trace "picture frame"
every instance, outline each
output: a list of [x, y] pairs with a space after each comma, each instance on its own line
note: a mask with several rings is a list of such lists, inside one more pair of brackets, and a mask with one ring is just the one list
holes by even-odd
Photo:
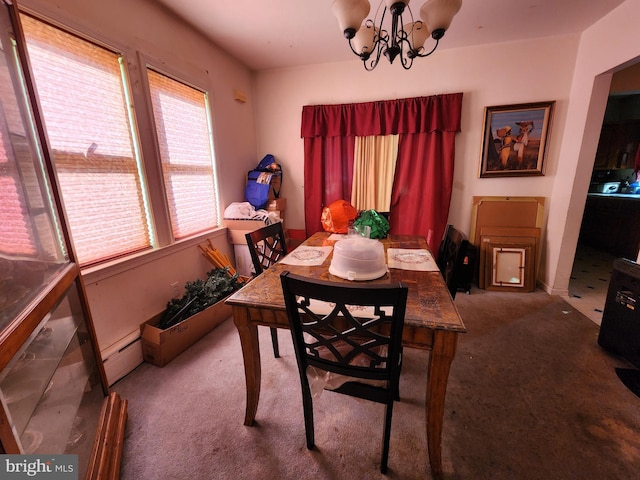
[[482, 151], [480, 170], [480, 178], [495, 177], [532, 176], [544, 176], [544, 162], [546, 154], [553, 110], [556, 101], [540, 102], [487, 107], [484, 112]]

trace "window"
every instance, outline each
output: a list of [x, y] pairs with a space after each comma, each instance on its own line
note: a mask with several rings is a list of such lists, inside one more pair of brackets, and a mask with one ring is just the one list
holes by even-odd
[[[37, 142], [33, 128], [33, 120], [25, 91], [20, 87], [24, 86], [15, 46], [8, 42], [2, 48], [4, 54], [0, 56], [0, 203], [2, 207], [0, 218], [0, 270], [7, 270], [10, 278], [16, 278], [2, 263], [6, 256], [28, 257], [34, 259], [49, 261], [61, 261], [64, 255], [57, 218], [53, 212], [48, 183], [43, 175], [43, 168]], [[12, 62], [12, 52], [15, 56]]]
[[207, 94], [149, 68], [147, 72], [155, 125], [162, 168], [164, 184], [174, 238], [179, 239], [217, 226], [219, 207], [210, 117]]
[[122, 56], [26, 15], [21, 15], [29, 57], [67, 218], [78, 261], [82, 266], [151, 247], [153, 239], [141, 165], [134, 125]]

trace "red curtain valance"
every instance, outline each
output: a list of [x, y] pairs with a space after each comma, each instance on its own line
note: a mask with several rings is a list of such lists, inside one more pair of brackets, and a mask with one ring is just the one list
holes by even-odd
[[456, 93], [412, 98], [351, 104], [329, 105], [311, 105], [303, 107], [301, 135], [304, 138], [308, 137], [361, 136], [422, 133], [437, 131], [459, 132], [462, 101], [462, 93]]

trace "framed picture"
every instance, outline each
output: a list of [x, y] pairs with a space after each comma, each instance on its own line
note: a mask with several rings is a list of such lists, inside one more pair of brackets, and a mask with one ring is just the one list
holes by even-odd
[[480, 177], [535, 176], [544, 174], [544, 163], [547, 147], [552, 111], [555, 101], [524, 104], [486, 107], [484, 115], [484, 125]]

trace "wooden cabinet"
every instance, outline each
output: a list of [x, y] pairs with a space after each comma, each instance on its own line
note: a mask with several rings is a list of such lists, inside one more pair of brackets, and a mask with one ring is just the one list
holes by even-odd
[[623, 95], [617, 94], [609, 96], [596, 155], [594, 169], [633, 169], [635, 156], [640, 144], [640, 95], [633, 93]]
[[[82, 308], [79, 291], [75, 282], [71, 281], [51, 310], [47, 311], [42, 319], [0, 373], [0, 397], [2, 404], [3, 430], [0, 434], [3, 446], [8, 453], [43, 454], [77, 454], [79, 459], [79, 473], [83, 477], [87, 469], [105, 395], [98, 362], [95, 357], [88, 325]], [[73, 276], [68, 269], [62, 277], [51, 279], [59, 286], [66, 286]]]
[[633, 169], [635, 156], [640, 142], [640, 120], [629, 120], [619, 122], [603, 124], [602, 128], [594, 165], [594, 169]]
[[640, 195], [600, 195], [588, 194], [586, 203], [578, 242], [609, 253], [615, 256], [636, 260], [640, 244]]

